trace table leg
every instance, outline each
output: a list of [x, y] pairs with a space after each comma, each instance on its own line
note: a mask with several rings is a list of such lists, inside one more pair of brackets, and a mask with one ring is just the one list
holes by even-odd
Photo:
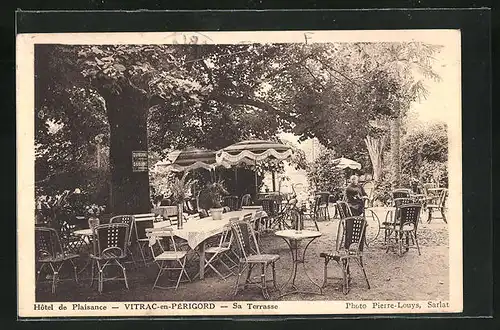
[[204, 278], [205, 260], [205, 243], [203, 240], [199, 246], [199, 274], [200, 280], [203, 280]]
[[[308, 247], [316, 238], [311, 239], [307, 244], [304, 249], [302, 255], [302, 259], [299, 259], [298, 251], [299, 249], [299, 242], [294, 240], [290, 240], [283, 238], [289, 247], [291, 252], [292, 260], [292, 271], [289, 278], [285, 284], [280, 288], [280, 292], [289, 285], [291, 284], [292, 290], [288, 292], [281, 294], [280, 298], [287, 295], [292, 294], [300, 293], [313, 294], [322, 294], [321, 286], [314, 282], [311, 278], [307, 272], [305, 265], [305, 255]], [[319, 293], [315, 292], [301, 291], [296, 286], [295, 282], [298, 270], [298, 264], [302, 262], [303, 266], [304, 272], [308, 279], [312, 283], [320, 289]]]

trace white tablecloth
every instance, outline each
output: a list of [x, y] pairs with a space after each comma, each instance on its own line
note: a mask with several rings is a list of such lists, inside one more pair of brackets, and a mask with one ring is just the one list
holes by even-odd
[[[230, 219], [236, 217], [240, 219], [245, 215], [250, 213], [254, 216], [258, 210], [252, 209], [246, 209], [248, 210], [233, 211], [222, 214], [222, 220], [214, 220], [210, 217], [197, 220], [190, 220], [184, 223], [182, 229], [177, 229], [177, 225], [171, 226], [169, 221], [163, 221], [154, 223], [154, 228], [170, 227], [174, 229], [172, 233], [176, 236], [186, 240], [190, 248], [194, 249], [202, 242], [208, 238], [218, 234], [222, 232], [225, 225], [228, 224]], [[263, 216], [268, 216], [263, 210], [262, 212]]]

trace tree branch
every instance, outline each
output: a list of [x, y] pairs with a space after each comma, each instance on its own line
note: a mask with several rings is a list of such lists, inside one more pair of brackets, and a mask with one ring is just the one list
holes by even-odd
[[267, 103], [260, 100], [254, 99], [247, 97], [241, 96], [243, 97], [238, 97], [226, 95], [214, 95], [211, 99], [216, 101], [228, 103], [232, 104], [249, 105], [266, 111], [275, 113], [279, 111], [278, 109]]
[[316, 56], [315, 59], [319, 62], [330, 72], [329, 70], [333, 71], [340, 75], [345, 79], [359, 87], [360, 87], [360, 85], [349, 77], [343, 73], [333, 68], [322, 60]]

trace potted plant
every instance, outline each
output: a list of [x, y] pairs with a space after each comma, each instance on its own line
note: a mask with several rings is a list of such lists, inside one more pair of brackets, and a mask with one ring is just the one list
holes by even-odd
[[88, 205], [85, 209], [86, 212], [89, 216], [88, 220], [89, 226], [90, 229], [94, 230], [94, 228], [100, 224], [99, 216], [105, 211], [105, 206], [100, 206], [96, 204], [90, 204], [92, 205]]
[[210, 214], [213, 220], [221, 220], [223, 211], [222, 204], [222, 196], [229, 194], [225, 187], [223, 181], [219, 179], [208, 183], [206, 187], [206, 192], [210, 202], [211, 206], [210, 210]]
[[175, 205], [177, 205], [178, 229], [181, 229], [183, 225], [183, 206], [185, 201], [190, 197], [190, 193], [192, 185], [197, 181], [195, 180], [186, 180], [186, 176], [187, 172], [186, 172], [181, 179], [175, 177], [171, 182], [169, 187], [171, 192], [170, 198]]

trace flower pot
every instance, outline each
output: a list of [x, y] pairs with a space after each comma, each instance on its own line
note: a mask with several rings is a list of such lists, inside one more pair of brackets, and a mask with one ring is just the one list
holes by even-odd
[[89, 217], [88, 221], [89, 227], [93, 232], [94, 230], [94, 228], [100, 224], [100, 222], [99, 218], [93, 217]]
[[211, 208], [210, 211], [210, 216], [211, 216], [213, 220], [222, 220], [223, 208]]

